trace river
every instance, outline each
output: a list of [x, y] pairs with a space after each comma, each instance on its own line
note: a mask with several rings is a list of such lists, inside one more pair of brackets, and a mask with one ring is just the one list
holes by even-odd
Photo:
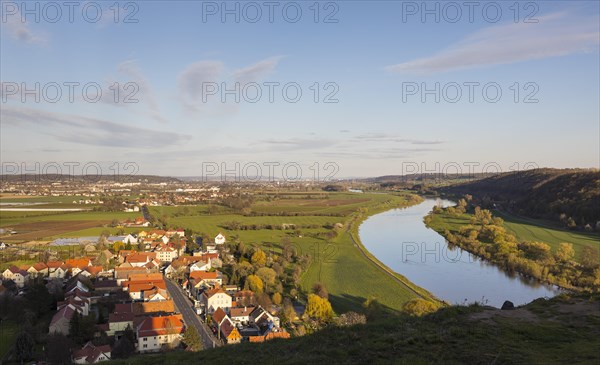
[[510, 300], [516, 305], [525, 304], [539, 297], [551, 297], [559, 293], [557, 288], [542, 284], [535, 280], [524, 278], [516, 274], [512, 275], [489, 263], [459, 248], [449, 248], [444, 238], [433, 230], [426, 227], [422, 219], [437, 203], [446, 206], [455, 204], [447, 200], [426, 199], [423, 203], [403, 209], [395, 209], [372, 216], [362, 223], [359, 229], [360, 238], [364, 246], [381, 261], [393, 270], [405, 276], [412, 282], [434, 294], [435, 296], [452, 304], [468, 304], [476, 301], [483, 304], [500, 307], [505, 300]]

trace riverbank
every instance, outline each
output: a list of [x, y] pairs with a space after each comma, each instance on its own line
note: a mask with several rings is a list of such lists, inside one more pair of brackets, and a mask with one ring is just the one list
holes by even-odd
[[315, 282], [320, 282], [326, 285], [329, 292], [329, 299], [337, 313], [342, 313], [348, 311], [364, 311], [363, 304], [368, 298], [376, 298], [383, 307], [393, 312], [399, 312], [405, 303], [415, 298], [425, 298], [437, 302], [430, 293], [423, 289], [418, 287], [400, 275], [370, 259], [371, 254], [359, 246], [360, 240], [356, 240], [359, 224], [369, 217], [392, 209], [408, 207], [423, 202], [422, 198], [415, 195], [406, 193], [393, 195], [386, 194], [387, 198], [380, 203], [361, 208], [347, 216], [344, 222], [344, 228], [336, 238], [318, 247], [319, 255], [315, 257], [311, 267], [304, 274], [302, 280], [303, 289], [309, 292]]
[[[571, 243], [562, 243], [552, 246], [545, 243], [522, 240], [508, 232], [505, 227], [502, 219], [494, 218], [491, 214], [486, 218], [480, 218], [486, 215], [482, 213], [478, 219], [476, 214], [466, 213], [451, 213], [445, 209], [436, 213], [432, 213], [425, 218], [427, 226], [436, 231], [452, 244], [480, 258], [497, 266], [508, 273], [517, 273], [525, 278], [565, 289], [579, 291], [586, 290], [595, 291], [600, 283], [600, 266], [597, 259], [593, 262], [592, 254], [584, 255], [585, 260], [582, 264], [575, 260], [575, 250]], [[474, 223], [473, 220], [484, 219]], [[485, 213], [490, 211], [479, 211]]]
[[[360, 238], [359, 231], [360, 225], [369, 218], [373, 216], [396, 208], [389, 209], [385, 208], [380, 208], [369, 212], [369, 215], [365, 215], [360, 213], [355, 216], [347, 227], [347, 232], [352, 242], [365, 258], [367, 259], [399, 283], [414, 293], [418, 297], [426, 300], [430, 300], [439, 304], [447, 305], [447, 303], [441, 300], [425, 289], [414, 284], [404, 276], [394, 271], [378, 259], [371, 253], [366, 248], [363, 244]], [[420, 204], [425, 201], [421, 196], [413, 195], [415, 197], [412, 204], [400, 208], [407, 208], [414, 205]]]

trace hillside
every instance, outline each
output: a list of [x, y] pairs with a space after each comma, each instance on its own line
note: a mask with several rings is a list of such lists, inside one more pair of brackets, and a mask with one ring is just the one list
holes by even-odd
[[331, 327], [313, 334], [287, 340], [275, 340], [262, 344], [245, 343], [207, 350], [196, 353], [177, 351], [163, 354], [140, 356], [112, 362], [116, 364], [142, 364], [147, 365], [169, 363], [251, 364], [272, 363], [298, 364], [317, 363], [382, 363], [421, 364], [439, 363], [448, 364], [591, 364], [600, 361], [600, 304], [599, 297], [575, 297], [561, 296], [550, 300], [540, 299], [515, 310], [501, 310], [476, 305], [468, 307], [450, 307], [421, 318], [403, 316], [381, 317], [367, 324], [350, 327]]
[[595, 228], [597, 223], [600, 219], [600, 171], [596, 170], [568, 169], [538, 169], [519, 172], [505, 173], [483, 179], [440, 188], [439, 192], [455, 195], [471, 194], [484, 207], [490, 207], [494, 203], [504, 210], [520, 215], [533, 218], [550, 220], [572, 228], [582, 228], [589, 224], [591, 228]]

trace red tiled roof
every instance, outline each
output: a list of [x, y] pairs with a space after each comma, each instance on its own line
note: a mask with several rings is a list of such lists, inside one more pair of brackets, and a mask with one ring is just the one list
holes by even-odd
[[250, 313], [254, 310], [254, 306], [247, 306], [249, 307], [231, 308], [230, 311], [230, 316], [231, 318], [249, 316]]
[[180, 313], [175, 315], [152, 317], [147, 317], [143, 319], [137, 328], [138, 337], [144, 337], [161, 335], [172, 334], [182, 334], [184, 329], [183, 319]]
[[227, 315], [224, 310], [220, 307], [212, 314], [212, 317], [215, 323], [220, 324], [223, 320], [223, 319], [227, 317]]
[[95, 363], [100, 356], [104, 353], [110, 359], [111, 349], [110, 345], [96, 346], [89, 342], [82, 348], [74, 351], [72, 356], [73, 360], [79, 360], [84, 359], [88, 363]]
[[109, 316], [109, 323], [126, 322], [133, 322], [134, 316], [135, 315], [131, 312], [127, 313], [128, 312], [123, 312], [119, 313], [110, 313]]
[[77, 268], [82, 269], [86, 267], [90, 264], [90, 259], [88, 258], [81, 258], [79, 259], [67, 259], [66, 261], [66, 265], [70, 268]]
[[189, 278], [197, 281], [206, 280], [216, 280], [218, 276], [218, 272], [217, 271], [213, 272], [197, 271], [193, 271], [192, 273], [191, 271]]

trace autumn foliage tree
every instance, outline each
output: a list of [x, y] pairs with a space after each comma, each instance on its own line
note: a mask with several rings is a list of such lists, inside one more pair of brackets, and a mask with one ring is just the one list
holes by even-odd
[[330, 303], [327, 299], [321, 297], [315, 294], [309, 294], [308, 301], [305, 313], [307, 316], [321, 322], [328, 322], [333, 319], [334, 313], [332, 307]]

